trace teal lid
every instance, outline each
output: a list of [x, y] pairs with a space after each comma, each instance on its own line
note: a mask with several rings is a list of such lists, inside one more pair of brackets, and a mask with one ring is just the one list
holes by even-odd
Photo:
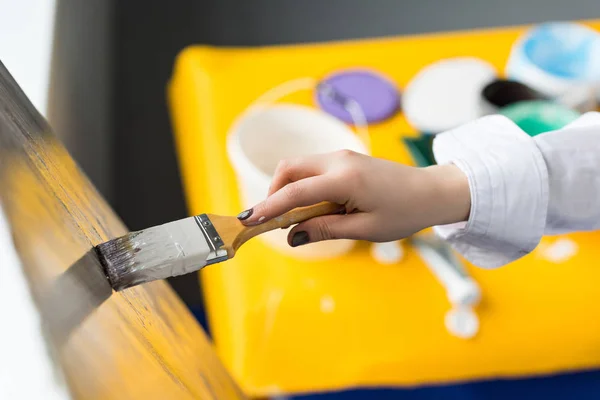
[[535, 101], [523, 101], [515, 103], [501, 109], [499, 113], [510, 119], [529, 135], [534, 136], [543, 133], [559, 129], [572, 122], [581, 115], [577, 112], [559, 104], [548, 101], [533, 100]]
[[407, 147], [412, 158], [416, 166], [423, 167], [431, 166], [436, 164], [432, 148], [433, 142], [435, 135], [422, 134], [416, 138], [406, 137], [402, 138], [402, 140]]

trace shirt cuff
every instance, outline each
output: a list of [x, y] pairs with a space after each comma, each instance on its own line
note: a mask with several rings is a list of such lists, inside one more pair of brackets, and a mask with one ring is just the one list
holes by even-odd
[[435, 137], [433, 147], [434, 155], [438, 164], [453, 163], [464, 172], [468, 179], [471, 195], [471, 210], [467, 223], [434, 227], [435, 231], [470, 262], [483, 268], [495, 268], [511, 262], [529, 253], [536, 247], [544, 233], [548, 203], [548, 174], [544, 158], [533, 140], [510, 120], [502, 116], [496, 115], [484, 117]]

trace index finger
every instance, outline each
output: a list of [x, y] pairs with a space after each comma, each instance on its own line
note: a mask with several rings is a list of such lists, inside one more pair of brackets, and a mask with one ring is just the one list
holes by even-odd
[[307, 206], [319, 203], [323, 201], [328, 201], [343, 205], [348, 201], [338, 181], [324, 175], [320, 175], [299, 180], [286, 185], [271, 195], [264, 201], [256, 205], [252, 210], [251, 216], [242, 221], [245, 225], [254, 225], [265, 222], [271, 219], [287, 212], [295, 208]]
[[322, 174], [326, 171], [327, 160], [325, 155], [312, 155], [302, 157], [287, 159], [280, 161], [274, 173], [270, 188], [269, 189], [268, 196], [270, 196], [288, 184], [306, 178]]

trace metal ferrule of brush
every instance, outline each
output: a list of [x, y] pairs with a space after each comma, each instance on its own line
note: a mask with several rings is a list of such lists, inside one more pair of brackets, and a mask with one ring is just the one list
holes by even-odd
[[228, 255], [226, 250], [220, 248], [224, 245], [223, 241], [216, 230], [214, 226], [206, 214], [202, 214], [194, 217], [204, 236], [210, 248], [210, 252], [206, 261], [208, 265], [218, 263], [228, 259]]

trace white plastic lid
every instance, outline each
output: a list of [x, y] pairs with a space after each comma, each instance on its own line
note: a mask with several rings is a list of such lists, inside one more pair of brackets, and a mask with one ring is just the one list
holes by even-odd
[[431, 64], [420, 71], [407, 86], [402, 99], [402, 109], [409, 123], [422, 132], [435, 134], [451, 129], [480, 117], [488, 110], [482, 110], [481, 97], [481, 92], [486, 85], [496, 78], [497, 74], [492, 65], [478, 58], [467, 57], [447, 59]]

